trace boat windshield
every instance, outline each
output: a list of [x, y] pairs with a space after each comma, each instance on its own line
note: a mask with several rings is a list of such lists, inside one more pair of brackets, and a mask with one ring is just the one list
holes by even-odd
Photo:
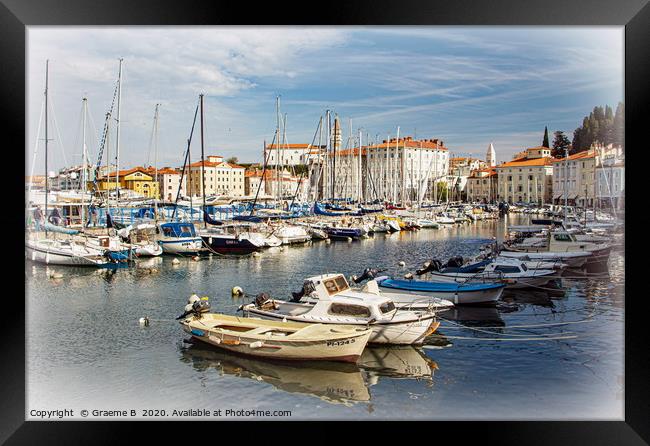
[[332, 295], [345, 290], [349, 289], [347, 282], [344, 277], [342, 275], [323, 281], [324, 285], [327, 290], [329, 295]]

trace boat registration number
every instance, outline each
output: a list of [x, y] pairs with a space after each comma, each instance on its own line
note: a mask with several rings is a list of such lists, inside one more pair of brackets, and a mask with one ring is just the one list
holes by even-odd
[[354, 338], [352, 338], [350, 339], [341, 340], [335, 341], [327, 341], [327, 344], [326, 344], [328, 347], [333, 346], [339, 346], [344, 345], [351, 344], [356, 342]]

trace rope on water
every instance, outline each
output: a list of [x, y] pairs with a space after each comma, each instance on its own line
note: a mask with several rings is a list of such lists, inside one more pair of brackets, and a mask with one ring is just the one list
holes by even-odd
[[[496, 334], [494, 332], [483, 329], [487, 327], [482, 328], [465, 326], [440, 317], [438, 318], [442, 320], [453, 325], [461, 327], [470, 330], [488, 334], [492, 335]], [[504, 336], [520, 338], [518, 337], [529, 337], [529, 335], [517, 334], [504, 334]], [[536, 336], [544, 338], [554, 336], [554, 334], [536, 334]], [[569, 334], [573, 334], [570, 332], [563, 332], [562, 335]], [[501, 328], [507, 328], [505, 327], [498, 327]]]
[[[439, 339], [449, 339], [472, 340], [495, 341], [549, 341], [553, 340], [574, 339], [578, 337], [577, 335], [568, 336], [546, 337], [513, 338], [496, 338], [474, 337], [464, 337], [454, 336], [436, 335], [435, 333], [429, 336], [433, 337], [437, 337]], [[423, 348], [431, 348], [436, 349], [436, 346], [432, 346], [424, 345]]]

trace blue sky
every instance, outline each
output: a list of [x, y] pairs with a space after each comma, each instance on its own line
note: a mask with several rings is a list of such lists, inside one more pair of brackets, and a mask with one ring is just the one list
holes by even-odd
[[[281, 95], [281, 111], [287, 114], [287, 138], [290, 143], [311, 143], [320, 117], [328, 108], [339, 115], [343, 124], [345, 141], [351, 121], [354, 136], [360, 129], [372, 139], [395, 136], [399, 125], [401, 135], [442, 139], [453, 155], [484, 157], [489, 142], [494, 144], [499, 162], [510, 159], [516, 151], [541, 144], [544, 129], [565, 131], [569, 136], [595, 105], [614, 104], [623, 100], [623, 27], [390, 27], [28, 27], [27, 163], [31, 166], [43, 98], [45, 59], [50, 59], [50, 99], [56, 122], [50, 120], [50, 166], [56, 168], [81, 162], [81, 99], [86, 94], [95, 131], [88, 136], [92, 161], [96, 162], [98, 140], [117, 76], [119, 57], [124, 58], [120, 166], [125, 168], [154, 161], [150, 141], [155, 103], [160, 103], [158, 166], [181, 165], [199, 93], [205, 93], [207, 153], [238, 157], [241, 162], [261, 161], [263, 141], [271, 142], [276, 124], [275, 97]], [[43, 173], [43, 142], [38, 145], [34, 173]], [[201, 152], [197, 137], [192, 142], [193, 160]]]

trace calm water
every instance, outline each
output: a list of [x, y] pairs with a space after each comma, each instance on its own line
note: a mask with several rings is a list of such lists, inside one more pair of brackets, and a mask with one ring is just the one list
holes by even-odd
[[[45, 267], [26, 261], [27, 301], [27, 417], [30, 410], [74, 409], [77, 420], [81, 410], [136, 410], [139, 418], [143, 409], [164, 410], [170, 418], [173, 410], [205, 409], [290, 410], [292, 419], [623, 419], [623, 354], [624, 255], [622, 249], [611, 251], [608, 275], [579, 278], [574, 274], [561, 280], [564, 289], [508, 292], [496, 308], [458, 308], [442, 314], [442, 325], [423, 348], [367, 348], [358, 365], [319, 363], [297, 366], [235, 357], [211, 348], [183, 343], [187, 336], [173, 319], [180, 314], [190, 294], [209, 295], [213, 311], [235, 314], [237, 307], [252, 298], [232, 298], [229, 290], [238, 285], [251, 295], [265, 291], [282, 298], [299, 289], [305, 277], [326, 272], [359, 273], [367, 266], [387, 268], [387, 273], [398, 275], [413, 271], [428, 259], [473, 255], [493, 236], [502, 237], [506, 220], [473, 223], [458, 227], [378, 236], [357, 242], [334, 242], [266, 251], [258, 258], [211, 258], [197, 262], [182, 257], [179, 265], [172, 265], [172, 257], [144, 260], [136, 267], [104, 273], [90, 269]], [[138, 318], [148, 316], [152, 321], [149, 327], [139, 327]], [[63, 279], [49, 279], [48, 271], [62, 272]], [[524, 219], [512, 215], [510, 223], [525, 223]], [[149, 273], [144, 267], [154, 265], [159, 272]]]

